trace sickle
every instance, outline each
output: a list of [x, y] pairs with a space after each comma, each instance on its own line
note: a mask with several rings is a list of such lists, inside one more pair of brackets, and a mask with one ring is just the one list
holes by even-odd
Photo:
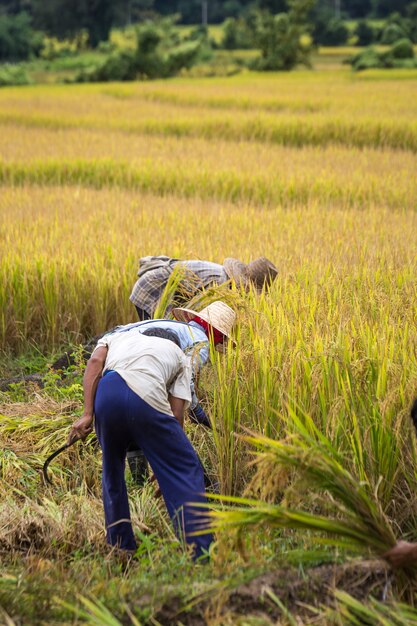
[[67, 443], [55, 451], [48, 457], [43, 466], [43, 474], [45, 482], [52, 484], [52, 480], [49, 478], [47, 470], [49, 465], [52, 460], [62, 452], [67, 449], [75, 443], [75, 442], [79, 440], [77, 439], [69, 443]]

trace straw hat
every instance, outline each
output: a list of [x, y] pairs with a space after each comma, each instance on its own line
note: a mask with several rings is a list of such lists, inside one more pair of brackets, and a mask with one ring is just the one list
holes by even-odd
[[178, 320], [186, 322], [192, 321], [196, 316], [206, 321], [208, 324], [228, 338], [230, 338], [231, 331], [236, 319], [236, 313], [228, 305], [221, 301], [215, 301], [203, 309], [199, 312], [184, 308], [174, 308], [172, 312], [175, 318]]
[[247, 264], [246, 264], [235, 258], [226, 258], [223, 264], [225, 271], [229, 278], [234, 279], [237, 285], [243, 284], [244, 287], [251, 283], [259, 290], [266, 286], [270, 286], [275, 279], [278, 273], [278, 269], [271, 261], [264, 257], [260, 257]]

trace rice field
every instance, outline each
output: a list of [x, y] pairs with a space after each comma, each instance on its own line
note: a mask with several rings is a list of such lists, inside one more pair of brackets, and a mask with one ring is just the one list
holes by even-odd
[[[8, 377], [8, 368], [34, 370], [34, 352], [49, 357], [67, 345], [76, 345], [114, 325], [135, 320], [135, 311], [128, 298], [141, 255], [160, 254], [217, 261], [232, 255], [246, 262], [263, 254], [278, 265], [279, 277], [268, 294], [209, 291], [203, 302], [225, 297], [238, 313], [237, 348], [222, 355], [214, 354], [201, 382], [200, 394], [213, 423], [212, 433], [188, 423], [187, 432], [226, 501], [213, 501], [213, 520], [218, 537], [210, 565], [193, 567], [176, 540], [161, 502], [153, 497], [152, 484], [139, 489], [129, 482], [133, 522], [140, 542], [140, 558], [127, 569], [106, 549], [100, 495], [100, 457], [94, 441], [71, 449], [52, 463], [53, 487], [41, 485], [39, 471], [46, 456], [64, 442], [68, 428], [82, 409], [81, 363], [62, 380], [51, 371], [43, 389], [18, 384], [0, 395], [0, 624], [242, 624], [417, 624], [415, 571], [392, 573], [380, 556], [399, 539], [417, 540], [416, 446], [408, 411], [417, 388], [416, 274], [417, 186], [417, 71], [373, 71], [357, 76], [341, 69], [276, 75], [245, 74], [225, 79], [181, 79], [149, 83], [8, 88], [0, 90], [0, 341], [2, 378]], [[262, 593], [242, 591], [242, 584], [261, 576]]]

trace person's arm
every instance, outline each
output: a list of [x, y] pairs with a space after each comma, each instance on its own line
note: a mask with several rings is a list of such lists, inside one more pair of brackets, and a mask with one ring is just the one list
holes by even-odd
[[190, 362], [178, 348], [176, 348], [178, 355], [178, 364], [177, 375], [168, 390], [168, 398], [171, 408], [173, 414], [180, 424], [181, 428], [183, 428], [184, 418], [184, 411], [189, 406], [191, 399], [190, 382], [191, 384], [191, 366]]
[[169, 394], [168, 397], [172, 412], [174, 416], [177, 419], [182, 429], [184, 425], [184, 420], [185, 400], [181, 399]]
[[190, 420], [194, 423], [202, 425], [211, 430], [212, 426], [210, 420], [198, 400], [195, 406], [189, 408], [188, 413]]
[[200, 372], [203, 366], [207, 363], [209, 354], [208, 349], [208, 344], [204, 345], [201, 341], [193, 345], [188, 347], [186, 351], [186, 356], [191, 366], [191, 370], [192, 372], [190, 385], [191, 397], [190, 409], [192, 410], [196, 408], [199, 404], [197, 393]]
[[[201, 405], [197, 396], [197, 389], [200, 372], [202, 367], [208, 360], [208, 350], [207, 346], [204, 346], [190, 359], [192, 368], [191, 387], [190, 385], [191, 393], [191, 402], [188, 410], [188, 414], [192, 422], [199, 424], [211, 429], [212, 428], [210, 420]], [[203, 358], [200, 357], [203, 352]]]
[[93, 427], [94, 400], [98, 384], [103, 372], [108, 350], [108, 346], [101, 346], [94, 351], [87, 364], [83, 379], [84, 397], [84, 408], [82, 416], [73, 424], [68, 439], [68, 443], [72, 443], [80, 439], [85, 439], [88, 434], [92, 431]]

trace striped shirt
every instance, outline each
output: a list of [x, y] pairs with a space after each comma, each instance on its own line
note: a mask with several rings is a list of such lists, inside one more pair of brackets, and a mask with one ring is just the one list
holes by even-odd
[[[139, 277], [134, 286], [129, 300], [136, 306], [144, 310], [152, 317], [160, 300], [169, 278], [175, 266], [179, 265], [184, 267], [186, 271], [186, 277], [181, 283], [179, 290], [189, 293], [189, 300], [198, 291], [207, 288], [212, 285], [221, 285], [229, 280], [223, 265], [206, 261], [195, 260], [179, 261], [175, 259], [168, 259], [162, 256], [159, 266], [155, 267], [155, 257], [144, 257], [154, 259], [149, 263], [150, 267], [146, 272], [146, 261], [140, 264]], [[174, 301], [166, 310], [168, 314], [175, 305]]]

